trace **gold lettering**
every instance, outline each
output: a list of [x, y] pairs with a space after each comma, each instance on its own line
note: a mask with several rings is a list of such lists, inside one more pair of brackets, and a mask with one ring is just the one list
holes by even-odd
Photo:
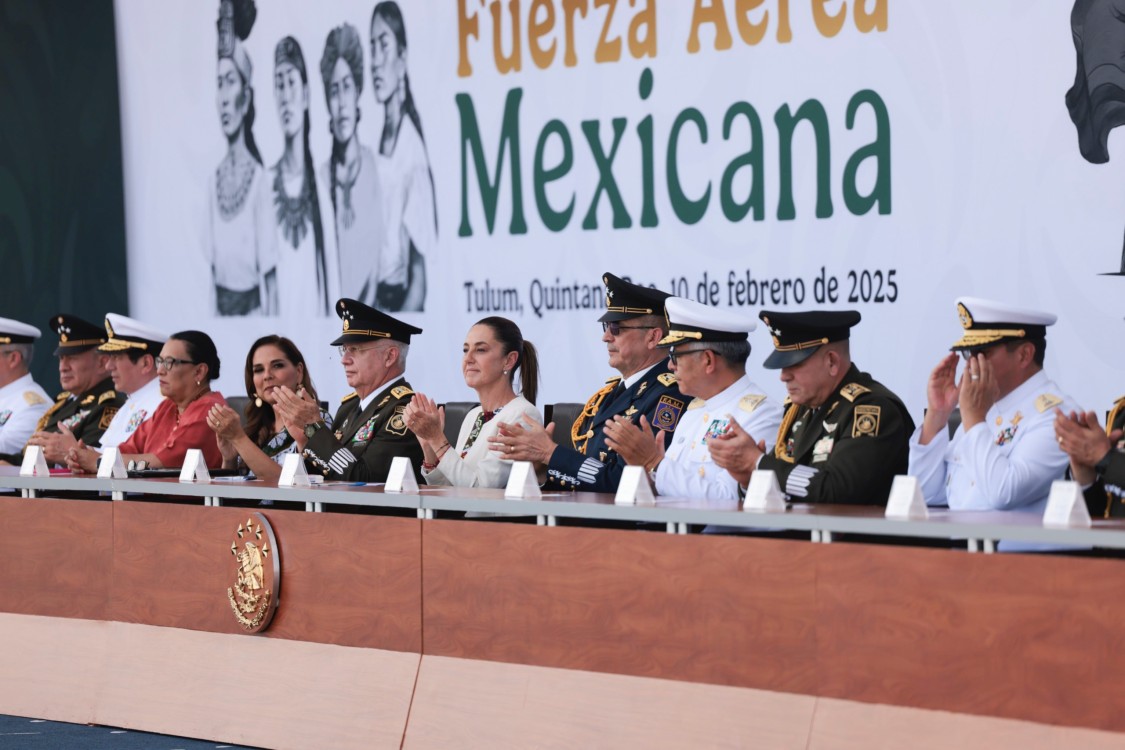
[[493, 51], [498, 73], [505, 74], [513, 71], [518, 72], [521, 68], [521, 52], [520, 7], [519, 0], [509, 0], [508, 5], [512, 41], [510, 54], [505, 56], [502, 49], [503, 37], [503, 32], [501, 0], [493, 0], [489, 7], [493, 23]]
[[528, 15], [529, 23], [528, 38], [530, 55], [535, 65], [541, 69], [547, 69], [553, 63], [557, 46], [557, 42], [553, 39], [548, 47], [544, 48], [540, 44], [540, 39], [552, 31], [555, 23], [555, 12], [553, 0], [533, 0]]
[[[458, 26], [459, 48], [459, 61], [457, 71], [459, 77], [467, 77], [472, 75], [472, 68], [468, 54], [468, 41], [471, 37], [479, 40], [479, 24], [476, 14], [469, 15], [466, 11], [466, 0], [458, 0]], [[480, 0], [482, 8], [485, 0]]]
[[[655, 0], [645, 0], [645, 8], [634, 16], [630, 23], [629, 34], [629, 52], [636, 59], [646, 56], [652, 58], [656, 58], [657, 50], [656, 15]], [[636, 0], [630, 0], [630, 8], [635, 5]], [[642, 26], [645, 30], [645, 34], [642, 40], [641, 33]]]
[[589, 8], [588, 0], [563, 0], [563, 5], [565, 37], [564, 66], [574, 68], [577, 64], [577, 59], [575, 51], [574, 26], [574, 18], [576, 13], [585, 18]]
[[765, 0], [738, 0], [735, 9], [737, 27], [741, 38], [748, 45], [755, 45], [762, 41], [768, 28], [769, 20], [769, 10], [763, 12], [759, 23], [754, 23], [749, 19], [748, 14], [762, 5]]
[[608, 38], [616, 6], [618, 0], [594, 0], [595, 8], [607, 7], [607, 10], [602, 29], [595, 52], [595, 63], [618, 62], [621, 57], [622, 42], [620, 37]]
[[732, 39], [723, 6], [722, 0], [695, 0], [692, 17], [691, 27], [687, 47], [688, 52], [694, 54], [700, 52], [699, 30], [700, 26], [705, 23], [713, 24], [715, 28], [714, 50], [728, 50], [732, 45]]
[[867, 9], [867, 0], [855, 0], [855, 21], [857, 29], [863, 33], [869, 33], [873, 30], [886, 31], [888, 22], [887, 0], [874, 0], [874, 10], [869, 13]]
[[[818, 31], [824, 36], [830, 38], [835, 36], [842, 30], [846, 17], [847, 8], [844, 0], [813, 0], [812, 4], [813, 16]], [[831, 15], [824, 7], [833, 2], [839, 2], [839, 9], [837, 13]]]

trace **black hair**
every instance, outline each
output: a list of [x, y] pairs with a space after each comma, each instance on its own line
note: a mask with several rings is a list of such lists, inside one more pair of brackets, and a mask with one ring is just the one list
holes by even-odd
[[[324, 243], [324, 236], [314, 167], [309, 143], [310, 135], [310, 118], [309, 109], [306, 103], [304, 114], [303, 147], [303, 160], [304, 180], [310, 192], [311, 200], [311, 217], [313, 225], [316, 254], [316, 265], [322, 306], [326, 314], [333, 312], [328, 297], [328, 284]], [[300, 45], [293, 36], [285, 36], [275, 48], [275, 68], [281, 61], [289, 62], [296, 68], [307, 91], [308, 81], [306, 65]]]
[[182, 341], [185, 345], [191, 361], [196, 364], [204, 364], [208, 366], [207, 379], [211, 381], [218, 379], [220, 375], [220, 362], [215, 345], [210, 336], [203, 332], [194, 330], [187, 330], [173, 334], [170, 339]]
[[503, 349], [504, 356], [513, 351], [518, 353], [516, 364], [508, 373], [509, 383], [513, 382], [516, 369], [520, 369], [521, 379], [521, 392], [528, 401], [535, 403], [538, 389], [539, 371], [537, 351], [532, 343], [524, 339], [518, 326], [512, 321], [504, 317], [492, 316], [478, 321], [477, 325], [484, 325], [492, 330]]
[[[376, 18], [382, 19], [390, 29], [394, 36], [400, 53], [408, 48], [404, 21], [400, 8], [395, 0], [383, 0], [375, 5], [372, 16], [371, 26]], [[410, 119], [417, 131], [425, 152], [425, 138], [419, 115], [413, 97], [409, 81], [409, 74], [404, 71], [403, 80], [404, 93], [403, 111]], [[436, 206], [436, 191], [427, 153], [427, 170]], [[437, 210], [434, 214], [435, 230], [437, 227]]]
[[[326, 99], [330, 97], [330, 84], [332, 73], [338, 59], [343, 58], [350, 69], [356, 86], [356, 129], [360, 118], [359, 99], [363, 86], [363, 49], [358, 33], [351, 24], [345, 23], [329, 32], [320, 65]], [[338, 140], [334, 132], [329, 168], [330, 192], [334, 217], [337, 211], [336, 196], [337, 179], [335, 166], [343, 163], [346, 145]], [[353, 133], [353, 138], [358, 136], [358, 128]]]

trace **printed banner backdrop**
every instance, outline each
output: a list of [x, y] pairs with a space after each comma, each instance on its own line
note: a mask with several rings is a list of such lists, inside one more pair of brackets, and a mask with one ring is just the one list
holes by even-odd
[[[1074, 32], [1071, 3], [868, 0], [648, 0], [399, 0], [405, 43], [370, 1], [259, 2], [251, 28], [239, 2], [223, 25], [219, 3], [117, 0], [131, 311], [168, 331], [197, 327], [214, 335], [224, 360], [223, 392], [241, 394], [241, 368], [249, 343], [266, 332], [290, 335], [304, 351], [322, 395], [335, 403], [347, 390], [332, 341], [341, 325], [323, 304], [339, 295], [371, 299], [425, 330], [410, 349], [408, 378], [437, 401], [474, 399], [460, 374], [461, 341], [473, 322], [492, 313], [512, 317], [543, 354], [542, 403], [585, 400], [610, 374], [600, 327], [604, 271], [755, 316], [762, 309], [855, 308], [864, 316], [853, 336], [853, 359], [901, 395], [920, 418], [929, 372], [960, 333], [954, 298], [968, 294], [1056, 312], [1060, 322], [1048, 332], [1047, 371], [1082, 404], [1101, 411], [1124, 391], [1122, 238], [1125, 227], [1125, 170], [1121, 150], [1111, 111], [1125, 96], [1125, 74], [1112, 65], [1125, 53], [1125, 28], [1108, 2], [1080, 0]], [[248, 74], [253, 93], [253, 134], [264, 167], [228, 156], [228, 140], [250, 108], [238, 77]], [[759, 367], [771, 344], [762, 327], [752, 335], [751, 375], [775, 398], [785, 394], [775, 374]], [[308, 158], [300, 131], [304, 96], [288, 35], [300, 46], [307, 74]], [[1075, 103], [1083, 137], [1068, 111], [1067, 92], [1076, 84], [1076, 40], [1083, 44]], [[327, 166], [338, 139], [345, 158], [333, 177]], [[301, 177], [306, 161], [314, 166], [316, 189]], [[318, 206], [321, 229], [314, 232], [310, 205]]]

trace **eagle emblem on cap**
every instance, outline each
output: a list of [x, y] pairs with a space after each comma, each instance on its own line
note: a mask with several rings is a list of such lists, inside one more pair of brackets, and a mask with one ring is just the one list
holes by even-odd
[[965, 330], [971, 328], [973, 324], [973, 320], [971, 315], [967, 309], [962, 303], [958, 303], [957, 307], [958, 309], [958, 315], [962, 326]]

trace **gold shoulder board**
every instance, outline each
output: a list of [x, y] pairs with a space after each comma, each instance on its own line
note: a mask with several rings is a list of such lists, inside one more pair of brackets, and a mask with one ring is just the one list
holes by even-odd
[[849, 383], [841, 389], [840, 394], [850, 402], [854, 402], [856, 398], [865, 393], [870, 392], [870, 389], [857, 383]]
[[56, 397], [56, 401], [62, 401], [69, 398], [71, 394], [69, 391], [61, 391]]
[[1063, 403], [1063, 399], [1053, 394], [1042, 394], [1035, 400], [1035, 407], [1038, 412], [1042, 413]]
[[698, 398], [694, 398], [689, 404], [687, 408], [690, 410], [702, 407], [705, 402], [703, 399]]
[[395, 399], [400, 399], [413, 393], [412, 389], [407, 386], [398, 386], [391, 389], [391, 394]]
[[348, 402], [350, 400], [358, 397], [358, 395], [355, 391], [344, 396], [341, 400], [341, 404]]
[[93, 403], [95, 399], [94, 393], [81, 400], [81, 405], [88, 405]]
[[612, 385], [616, 386], [617, 383], [623, 379], [619, 376], [615, 376], [607, 379], [605, 382], [608, 385]]
[[787, 409], [792, 403], [791, 397], [787, 395], [783, 401], [782, 407]]
[[23, 395], [26, 404], [30, 406], [46, 403], [45, 399], [37, 393], [33, 391], [26, 391]]
[[671, 373], [663, 373], [657, 376], [657, 380], [666, 387], [674, 385], [677, 381], [676, 376]]
[[116, 399], [116, 392], [113, 390], [108, 390], [100, 395], [97, 400], [99, 404], [103, 403], [108, 400]]
[[766, 397], [765, 395], [757, 394], [752, 394], [741, 397], [739, 404], [740, 408], [748, 412], [753, 412]]

